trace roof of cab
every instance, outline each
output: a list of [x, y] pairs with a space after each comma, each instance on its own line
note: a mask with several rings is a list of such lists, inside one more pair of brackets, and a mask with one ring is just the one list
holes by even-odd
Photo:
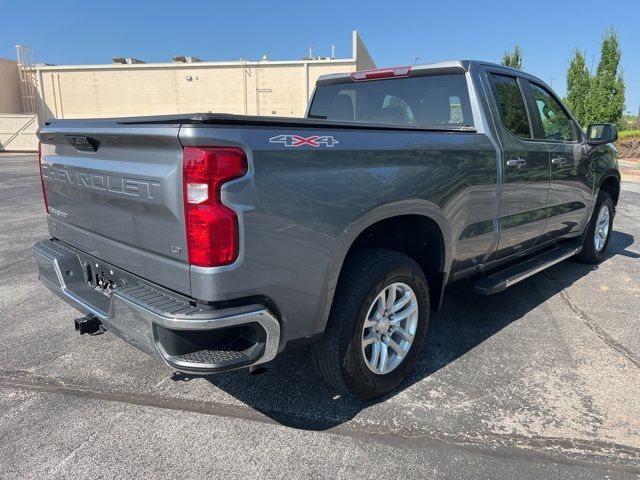
[[[426, 64], [411, 65], [410, 76], [415, 76], [423, 74], [446, 74], [465, 73], [469, 71], [473, 66], [480, 65], [495, 67], [516, 72], [520, 75], [525, 75], [530, 76], [519, 70], [495, 63], [475, 60], [454, 60], [450, 61], [444, 61]], [[350, 71], [345, 73], [329, 74], [320, 76], [315, 85], [328, 85], [349, 82], [353, 81]], [[373, 69], [377, 71], [382, 69]]]

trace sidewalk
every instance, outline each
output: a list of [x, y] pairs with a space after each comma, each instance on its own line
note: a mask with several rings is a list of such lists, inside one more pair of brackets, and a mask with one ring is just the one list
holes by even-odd
[[625, 158], [623, 159], [618, 159], [618, 163], [620, 168], [623, 182], [636, 182], [640, 183], [640, 159]]

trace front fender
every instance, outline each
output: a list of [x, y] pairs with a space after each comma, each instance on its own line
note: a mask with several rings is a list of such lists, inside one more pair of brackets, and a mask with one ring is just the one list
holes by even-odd
[[620, 183], [621, 177], [617, 160], [617, 151], [612, 144], [594, 146], [588, 154], [592, 164], [593, 186], [594, 187], [593, 194], [595, 199], [602, 184], [608, 177], [614, 177]]

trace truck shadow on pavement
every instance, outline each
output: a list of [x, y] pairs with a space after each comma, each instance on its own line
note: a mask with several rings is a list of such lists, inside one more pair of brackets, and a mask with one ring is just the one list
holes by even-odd
[[[310, 430], [325, 430], [349, 421], [363, 409], [388, 400], [458, 359], [474, 348], [549, 299], [598, 267], [568, 260], [501, 293], [486, 298], [473, 293], [473, 281], [462, 281], [448, 287], [442, 310], [431, 317], [427, 340], [412, 374], [396, 391], [376, 401], [364, 402], [340, 396], [328, 389], [313, 367], [307, 350], [296, 351], [279, 356], [269, 364], [266, 372], [252, 377], [246, 370], [204, 377], [212, 384], [254, 409], [283, 425]], [[614, 232], [609, 248], [607, 261], [616, 254], [637, 260], [640, 255], [626, 249], [635, 242], [633, 236], [622, 232]], [[175, 381], [188, 380], [187, 376], [180, 374], [173, 377]]]

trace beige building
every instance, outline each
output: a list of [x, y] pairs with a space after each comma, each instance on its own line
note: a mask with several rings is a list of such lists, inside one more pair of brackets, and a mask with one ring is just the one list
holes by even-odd
[[[35, 108], [38, 124], [51, 118], [113, 117], [196, 112], [215, 112], [254, 115], [303, 116], [316, 81], [320, 75], [374, 68], [375, 63], [355, 30], [352, 35], [352, 52], [349, 58], [320, 57], [289, 61], [273, 61], [266, 58], [258, 61], [236, 61], [212, 62], [183, 57], [178, 61], [163, 63], [137, 63], [131, 59], [120, 59], [111, 64], [81, 65], [35, 65], [33, 80], [37, 86]], [[0, 86], [0, 102], [5, 102], [17, 112], [21, 112], [20, 86], [15, 62], [11, 62], [12, 87], [5, 90], [5, 81]], [[14, 130], [25, 122], [12, 120], [9, 125], [0, 117], [0, 130]], [[33, 137], [31, 148], [36, 148], [37, 143]], [[0, 151], [3, 144], [0, 136]], [[5, 143], [6, 150], [12, 148]]]
[[37, 140], [35, 136], [38, 124], [33, 114], [24, 114], [18, 68], [16, 61], [5, 59], [0, 59], [0, 151], [6, 150], [21, 151], [32, 151], [37, 149]]
[[9, 114], [22, 113], [19, 79], [17, 65], [16, 61], [0, 58], [0, 114]]
[[129, 116], [193, 112], [217, 112], [254, 115], [302, 116], [317, 79], [321, 75], [376, 67], [357, 32], [353, 32], [352, 56], [346, 59], [318, 58], [289, 61], [272, 61], [267, 59], [254, 61], [207, 62], [203, 61], [160, 63], [118, 63], [99, 65], [37, 66], [40, 99], [38, 114], [40, 120], [53, 117], [62, 118]]

